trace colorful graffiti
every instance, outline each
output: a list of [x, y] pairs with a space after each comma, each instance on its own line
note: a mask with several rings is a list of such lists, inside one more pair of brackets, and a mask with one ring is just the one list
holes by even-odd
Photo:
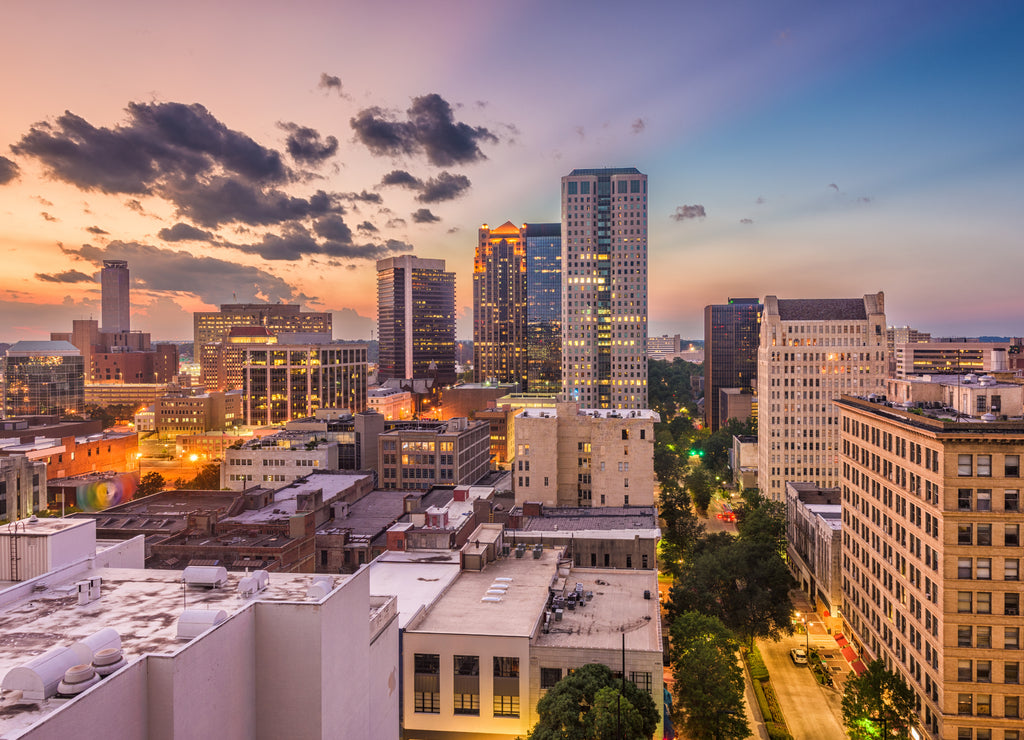
[[132, 500], [137, 487], [137, 483], [134, 475], [130, 473], [123, 473], [108, 479], [86, 483], [77, 487], [76, 494], [77, 507], [83, 511], [99, 511]]

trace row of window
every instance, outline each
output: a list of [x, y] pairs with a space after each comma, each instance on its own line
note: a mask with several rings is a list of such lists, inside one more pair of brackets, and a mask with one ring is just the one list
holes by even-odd
[[[991, 683], [993, 679], [993, 660], [984, 660], [960, 659], [958, 663], [957, 681], [962, 682], [972, 682]], [[1003, 682], [1007, 684], [1020, 684], [1020, 662], [1008, 662], [1004, 662]]]
[[[957, 613], [992, 614], [992, 592], [983, 592], [959, 591], [957, 601]], [[1019, 593], [1003, 593], [1004, 605], [1003, 613], [1010, 615], [1019, 615]]]
[[[998, 740], [999, 736], [993, 734], [993, 730], [986, 728], [967, 728], [958, 728], [957, 735], [957, 740]], [[1003, 730], [1002, 740], [1021, 740], [1021, 730]]]
[[[992, 580], [992, 558], [982, 558], [959, 557], [957, 563], [957, 579], [963, 579]], [[1003, 581], [1019, 581], [1019, 559], [1015, 558], [1004, 558]], [[1015, 603], [1018, 594], [1014, 593], [1004, 594], [1008, 608], [1012, 599]], [[1018, 613], [1014, 611], [1005, 613]]]
[[[959, 715], [988, 717], [994, 716], [992, 709], [992, 696], [988, 694], [975, 694], [963, 693], [958, 695], [957, 711]], [[1003, 700], [1003, 717], [1010, 718], [1020, 718], [1020, 696], [1005, 696]], [[975, 738], [986, 737], [980, 734], [975, 734]], [[976, 730], [976, 733], [980, 733], [984, 730]], [[959, 732], [958, 738], [964, 737]], [[1005, 733], [1004, 738], [1009, 737]]]
[[[992, 489], [958, 489], [957, 507], [959, 511], [979, 511], [983, 512], [992, 511]], [[1018, 489], [1005, 489], [1003, 493], [1003, 511], [1012, 512], [1019, 511], [1020, 494]]]
[[[992, 477], [993, 455], [989, 454], [958, 454], [958, 477]], [[1008, 477], [1020, 477], [1020, 455], [1003, 455], [1003, 476]]]
[[[993, 525], [989, 523], [959, 523], [957, 527], [957, 545], [993, 546]], [[1017, 547], [1020, 543], [1020, 524], [1003, 524], [1003, 547]]]

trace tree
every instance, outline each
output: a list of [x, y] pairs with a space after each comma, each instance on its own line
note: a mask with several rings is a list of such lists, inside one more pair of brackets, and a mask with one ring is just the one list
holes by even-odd
[[184, 483], [180, 478], [175, 481], [175, 487], [180, 489], [199, 490], [220, 490], [220, 463], [208, 463], [203, 466], [192, 480]]
[[757, 488], [744, 490], [743, 503], [736, 511], [738, 536], [745, 541], [762, 543], [770, 546], [781, 555], [786, 551], [786, 537], [785, 504], [764, 497]]
[[149, 472], [142, 477], [136, 491], [136, 496], [140, 497], [150, 495], [163, 490], [166, 484], [164, 477], [160, 474], [156, 472]]
[[865, 673], [858, 677], [847, 680], [842, 703], [843, 716], [849, 737], [855, 740], [875, 740], [879, 738], [897, 738], [901, 740], [910, 737], [910, 730], [914, 725], [914, 693], [900, 675], [885, 669], [883, 662], [876, 660], [868, 664]]
[[694, 612], [686, 612], [676, 617], [671, 626], [671, 660], [674, 683], [673, 721], [686, 730], [687, 736], [719, 740], [731, 740], [749, 737], [749, 727], [743, 712], [744, 678], [736, 657], [737, 644], [721, 620]]
[[[616, 737], [616, 725], [621, 722], [622, 737], [634, 740], [651, 737], [657, 728], [659, 718], [657, 708], [649, 694], [630, 682], [617, 679], [608, 667], [600, 664], [587, 664], [564, 677], [542, 697], [537, 706], [539, 720], [528, 736], [528, 740], [592, 740]], [[601, 734], [608, 731], [610, 721], [611, 734]], [[623, 700], [619, 705], [619, 691]]]
[[702, 516], [706, 516], [712, 497], [714, 489], [711, 475], [703, 465], [697, 464], [692, 466], [685, 479], [685, 484], [696, 509]]

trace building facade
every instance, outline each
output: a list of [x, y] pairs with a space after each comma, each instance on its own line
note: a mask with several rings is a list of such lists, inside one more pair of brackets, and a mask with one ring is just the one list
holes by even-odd
[[493, 380], [504, 383], [517, 383], [521, 389], [525, 386], [526, 372], [526, 260], [525, 239], [521, 229], [509, 221], [492, 230], [485, 224], [479, 229], [473, 276], [473, 326], [474, 374], [477, 382]]
[[379, 380], [435, 377], [440, 385], [455, 381], [455, 273], [445, 271], [445, 260], [425, 259], [405, 255], [379, 260], [377, 266], [378, 304]]
[[0, 457], [0, 523], [27, 517], [36, 512], [45, 511], [47, 504], [47, 466], [43, 460], [34, 460], [22, 454]]
[[[758, 348], [760, 340], [760, 323], [763, 306], [757, 299], [741, 298], [730, 298], [727, 304], [715, 304], [706, 306], [704, 310], [704, 330], [705, 426], [714, 432], [731, 417], [722, 415], [721, 390], [731, 388], [746, 390], [752, 395], [757, 389]], [[756, 418], [756, 401], [750, 409]]]
[[526, 383], [523, 391], [531, 393], [556, 394], [562, 390], [561, 357], [562, 348], [561, 301], [561, 223], [526, 223], [522, 229], [526, 244]]
[[101, 272], [102, 310], [102, 331], [106, 333], [130, 332], [130, 275], [127, 261], [119, 260], [104, 260]]
[[81, 352], [67, 341], [22, 341], [14, 344], [7, 351], [4, 362], [4, 416], [14, 416], [56, 414], [62, 416], [79, 414], [83, 409], [85, 369]]
[[792, 574], [820, 616], [828, 620], [828, 624], [841, 629], [842, 595], [841, 564], [841, 494], [839, 488], [824, 488], [815, 484], [789, 482], [786, 486], [786, 522], [787, 558]]
[[881, 659], [889, 669], [900, 673], [917, 695], [921, 734], [936, 740], [1019, 740], [1022, 729], [1022, 631], [1020, 574], [1022, 513], [1020, 460], [1024, 450], [1024, 423], [1020, 419], [1003, 422], [943, 419], [930, 412], [912, 413], [876, 399], [845, 397], [836, 402], [841, 414], [842, 560], [845, 629], [869, 659]]
[[647, 408], [647, 177], [634, 168], [577, 169], [561, 179], [562, 236], [562, 367], [564, 400], [578, 402], [582, 407], [600, 409], [642, 409]]
[[765, 297], [758, 355], [758, 475], [762, 491], [773, 501], [784, 501], [786, 481], [807, 481], [830, 487], [839, 486], [839, 415], [833, 401], [843, 394], [884, 393], [887, 363], [884, 302], [883, 292], [856, 299], [780, 299], [775, 296]]
[[618, 411], [581, 409], [577, 403], [561, 402], [553, 409], [525, 409], [515, 416], [515, 438], [516, 452], [513, 468], [513, 488], [517, 505], [538, 502], [550, 507], [654, 506], [653, 438], [655, 422], [659, 420], [658, 413], [647, 410]]
[[365, 345], [274, 345], [247, 345], [243, 368], [244, 378], [244, 411], [246, 425], [279, 424], [301, 417], [315, 416], [318, 409], [343, 408], [355, 414], [366, 408], [367, 359]]
[[381, 489], [426, 489], [436, 485], [472, 485], [481, 480], [490, 470], [490, 425], [484, 421], [469, 421], [463, 417], [440, 422], [422, 422], [418, 424], [404, 424], [378, 436], [378, 454]]

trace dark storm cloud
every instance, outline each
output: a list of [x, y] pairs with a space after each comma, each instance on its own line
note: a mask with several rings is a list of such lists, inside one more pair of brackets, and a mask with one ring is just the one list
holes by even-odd
[[323, 73], [322, 72], [318, 86], [321, 89], [336, 92], [341, 98], [351, 98], [343, 90], [343, 86], [340, 77]]
[[[289, 302], [301, 297], [296, 290], [284, 280], [264, 270], [211, 257], [195, 256], [189, 252], [160, 248], [134, 242], [114, 241], [101, 248], [86, 244], [79, 249], [61, 248], [64, 253], [84, 260], [99, 268], [103, 260], [116, 259], [128, 260], [131, 265], [133, 285], [145, 290], [175, 294], [188, 293], [196, 295], [205, 303], [213, 305], [230, 302], [272, 301]], [[232, 300], [232, 293], [237, 293], [236, 300]]]
[[187, 223], [179, 222], [168, 228], [161, 229], [158, 233], [158, 237], [162, 240], [168, 242], [191, 241], [210, 241], [214, 240], [214, 235], [210, 232], [199, 229]]
[[35, 277], [39, 280], [46, 282], [57, 283], [72, 283], [95, 282], [94, 277], [76, 270], [69, 270], [54, 274], [36, 273]]
[[338, 242], [348, 244], [352, 242], [352, 232], [341, 216], [333, 214], [319, 219], [314, 222], [314, 230], [318, 236], [330, 241]]
[[435, 178], [431, 178], [423, 184], [422, 191], [416, 198], [422, 203], [434, 203], [454, 199], [464, 194], [469, 188], [471, 184], [470, 180], [464, 175], [454, 175], [444, 170]]
[[380, 184], [382, 186], [397, 186], [406, 187], [412, 189], [420, 189], [423, 185], [422, 181], [417, 178], [410, 173], [404, 170], [393, 170], [382, 177]]
[[395, 121], [395, 116], [379, 107], [371, 107], [358, 112], [350, 121], [357, 140], [378, 156], [414, 155], [422, 152], [433, 165], [441, 166], [478, 161], [487, 158], [479, 147], [479, 143], [497, 143], [498, 138], [485, 127], [475, 127], [454, 120], [452, 106], [437, 93], [413, 98], [411, 107], [406, 111], [407, 121]]
[[336, 154], [338, 147], [338, 139], [332, 135], [322, 139], [320, 132], [312, 128], [300, 126], [294, 123], [279, 123], [279, 127], [289, 132], [286, 142], [286, 148], [294, 161], [307, 165], [318, 165]]
[[682, 205], [677, 207], [675, 212], [670, 217], [677, 222], [697, 218], [704, 218], [706, 215], [705, 207], [702, 205]]
[[429, 209], [422, 208], [411, 214], [412, 220], [416, 223], [432, 223], [440, 221], [441, 219], [432, 213]]
[[[293, 224], [283, 230], [282, 235], [266, 233], [260, 243], [248, 245], [232, 245], [245, 252], [256, 254], [267, 260], [297, 260], [306, 255], [322, 255], [335, 258], [375, 260], [386, 256], [396, 250], [389, 243], [381, 244], [368, 243], [364, 244], [352, 244], [350, 231], [346, 240], [325, 239], [319, 242], [302, 224]], [[328, 233], [339, 228], [337, 223], [322, 223], [327, 220], [323, 218], [319, 224]], [[344, 236], [343, 232], [339, 231], [339, 235]]]
[[91, 226], [86, 228], [86, 231], [95, 235], [108, 235], [109, 232], [97, 226]]
[[356, 227], [358, 231], [363, 231], [369, 233], [376, 233], [380, 230], [369, 221], [364, 221]]
[[19, 168], [15, 162], [0, 155], [0, 185], [2, 185], [10, 182], [17, 178], [19, 174]]
[[225, 223], [238, 222], [254, 225], [266, 225], [277, 224], [296, 219], [318, 216], [341, 210], [332, 196], [320, 190], [308, 198], [295, 197], [275, 188], [261, 188], [250, 183], [241, 177], [212, 177], [208, 182], [181, 179], [170, 182], [164, 188], [177, 207], [179, 215], [185, 216], [203, 226], [213, 228]]

